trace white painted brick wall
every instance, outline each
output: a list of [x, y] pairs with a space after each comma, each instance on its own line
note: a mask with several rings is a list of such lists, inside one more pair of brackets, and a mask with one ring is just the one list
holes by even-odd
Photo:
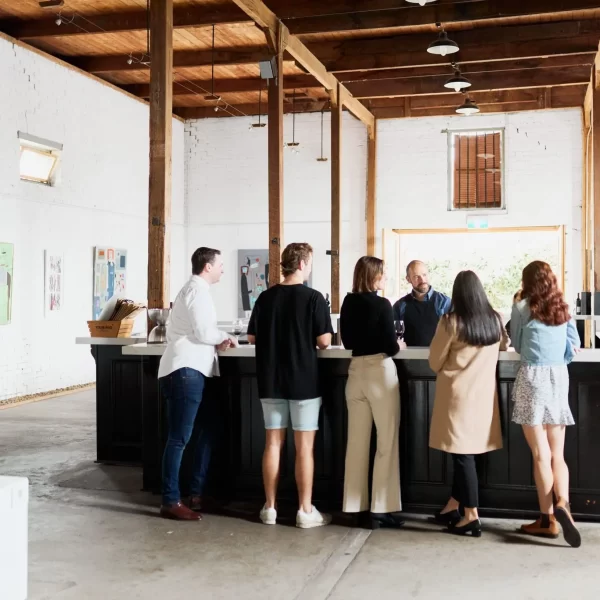
[[[238, 249], [259, 249], [268, 247], [267, 128], [249, 130], [250, 118], [192, 120], [186, 123], [185, 146], [188, 255], [197, 247], [205, 245], [222, 249], [226, 272], [221, 282], [213, 290], [217, 305], [219, 319], [228, 320], [237, 316], [238, 277], [236, 271]], [[284, 244], [292, 242], [309, 242], [315, 250], [313, 286], [324, 294], [330, 292], [330, 257], [325, 254], [330, 247], [331, 216], [330, 207], [331, 162], [317, 162], [320, 152], [320, 114], [296, 115], [296, 140], [300, 143], [298, 155], [292, 154], [288, 148], [284, 149]], [[342, 247], [341, 278], [343, 291], [351, 288], [353, 266], [365, 249], [366, 128], [359, 122], [345, 113], [343, 128], [342, 193]], [[330, 157], [330, 115], [324, 114], [324, 155]], [[287, 114], [284, 123], [284, 142], [292, 140], [292, 116]]]
[[[573, 109], [472, 117], [447, 117], [380, 121], [378, 127], [377, 210], [378, 254], [382, 247], [381, 231], [386, 228], [461, 228], [465, 226], [466, 214], [447, 211], [448, 189], [447, 137], [441, 131], [450, 128], [475, 128], [504, 127], [506, 132], [506, 185], [507, 213], [488, 218], [490, 227], [538, 225], [567, 225], [567, 293], [570, 300], [579, 288], [581, 279], [580, 249], [581, 244], [582, 156], [581, 110]], [[220, 319], [233, 319], [237, 309], [237, 277], [234, 271], [238, 248], [265, 248], [267, 243], [267, 129], [248, 131], [249, 119], [236, 118], [191, 121], [186, 123], [185, 149], [188, 238], [188, 255], [200, 244], [222, 248], [229, 271], [214, 290]], [[316, 247], [313, 285], [324, 293], [330, 290], [330, 259], [325, 255], [330, 239], [330, 163], [319, 163], [315, 160], [320, 151], [320, 115], [298, 115], [296, 125], [296, 136], [302, 153], [294, 156], [285, 149], [284, 243], [307, 240]], [[345, 115], [343, 134], [343, 211], [341, 280], [343, 293], [351, 288], [352, 270], [356, 259], [366, 251], [365, 230], [366, 135], [364, 127], [349, 115]], [[329, 118], [325, 115], [325, 150], [329, 156]], [[291, 139], [291, 118], [288, 114], [285, 120], [285, 142]]]
[[582, 117], [580, 108], [464, 117], [443, 117], [379, 121], [378, 142], [377, 196], [378, 200], [377, 231], [379, 236], [383, 228], [419, 229], [424, 228], [464, 228], [467, 220], [464, 212], [448, 212], [448, 154], [447, 129], [505, 128], [505, 193], [507, 212], [488, 217], [489, 227], [510, 227], [544, 225], [565, 225], [567, 233], [566, 246], [566, 294], [570, 303], [581, 288], [581, 219], [583, 162]]
[[[0, 38], [0, 241], [14, 243], [14, 291], [12, 324], [0, 327], [0, 399], [37, 393], [93, 381], [96, 371], [88, 346], [75, 346], [75, 336], [86, 335], [92, 307], [92, 248], [96, 245], [112, 245], [128, 249], [128, 296], [140, 300], [146, 298], [148, 165], [148, 107], [87, 77]], [[64, 144], [58, 184], [53, 188], [19, 181], [17, 129]], [[178, 290], [185, 278], [183, 123], [174, 120], [172, 287]], [[63, 249], [65, 257], [65, 290], [63, 311], [49, 318], [44, 317], [44, 249]]]

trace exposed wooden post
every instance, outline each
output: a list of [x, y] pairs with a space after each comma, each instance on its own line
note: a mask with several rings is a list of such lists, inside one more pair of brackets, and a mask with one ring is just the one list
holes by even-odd
[[372, 128], [368, 128], [367, 163], [367, 188], [366, 211], [367, 254], [372, 256], [376, 255], [376, 187], [377, 145], [376, 130], [377, 120]]
[[277, 52], [275, 56], [275, 62], [277, 71], [276, 76], [268, 81], [268, 168], [269, 254], [269, 286], [281, 281], [280, 260], [283, 243], [282, 239], [283, 231], [283, 96], [284, 89], [283, 82], [283, 59], [284, 43], [281, 27], [279, 27], [276, 36]]
[[[592, 291], [596, 293], [600, 291], [600, 60], [597, 58], [592, 77], [592, 113], [591, 117], [592, 137], [592, 182], [593, 190], [592, 197], [593, 227], [593, 271], [594, 275], [593, 282]], [[592, 292], [592, 307], [594, 307], [594, 295]], [[592, 326], [592, 330], [596, 329]]]
[[148, 252], [148, 308], [165, 308], [169, 307], [170, 291], [170, 237], [172, 170], [172, 129], [173, 23], [173, 0], [152, 0], [150, 8], [151, 61], [150, 78], [150, 154], [149, 187]]
[[340, 311], [340, 258], [341, 236], [341, 139], [343, 104], [343, 96], [338, 86], [335, 94], [331, 93], [331, 244], [330, 248], [331, 254], [331, 312], [338, 315]]

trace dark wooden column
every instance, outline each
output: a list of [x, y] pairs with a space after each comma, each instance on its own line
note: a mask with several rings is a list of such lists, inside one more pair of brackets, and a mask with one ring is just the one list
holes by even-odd
[[283, 47], [281, 33], [281, 27], [279, 27], [276, 38], [277, 50], [275, 61], [277, 72], [275, 78], [269, 80], [268, 97], [268, 202], [269, 224], [269, 286], [279, 282], [281, 278], [280, 269], [280, 260], [283, 242], [282, 238], [283, 234], [283, 91]]
[[341, 235], [341, 142], [343, 99], [339, 87], [331, 95], [331, 248], [331, 312], [337, 315], [340, 311], [340, 257]]
[[377, 158], [376, 121], [373, 127], [368, 128], [367, 163], [367, 188], [366, 211], [367, 254], [372, 256], [378, 254], [376, 251], [376, 170]]
[[150, 49], [151, 57], [150, 80], [150, 155], [148, 245], [148, 308], [168, 308], [170, 297], [170, 237], [172, 170], [172, 74], [173, 60], [173, 0], [150, 0]]

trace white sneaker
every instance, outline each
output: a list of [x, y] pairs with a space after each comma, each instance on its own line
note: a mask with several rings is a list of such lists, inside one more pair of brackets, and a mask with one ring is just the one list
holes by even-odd
[[296, 526], [300, 528], [313, 528], [328, 525], [332, 519], [331, 515], [327, 514], [322, 514], [312, 505], [312, 510], [309, 514], [301, 510], [297, 511]]
[[270, 525], [275, 525], [277, 517], [277, 512], [275, 508], [267, 508], [265, 504], [260, 512], [260, 518], [263, 524]]

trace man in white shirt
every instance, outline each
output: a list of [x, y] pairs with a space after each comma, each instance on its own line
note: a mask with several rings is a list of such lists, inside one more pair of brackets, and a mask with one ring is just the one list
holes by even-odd
[[162, 486], [163, 499], [160, 514], [165, 518], [194, 521], [201, 520], [201, 515], [191, 509], [199, 508], [202, 489], [198, 489], [203, 483], [210, 456], [210, 442], [206, 436], [201, 436], [195, 451], [190, 508], [181, 503], [179, 484], [179, 474], [183, 453], [190, 439], [204, 390], [205, 378], [218, 374], [218, 351], [237, 345], [236, 338], [218, 330], [216, 312], [210, 292], [210, 286], [219, 282], [223, 273], [223, 262], [219, 250], [202, 247], [196, 250], [191, 258], [193, 275], [180, 291], [173, 304], [167, 335], [167, 347], [161, 359], [158, 375], [162, 394], [168, 403], [169, 428], [168, 437], [163, 457]]

